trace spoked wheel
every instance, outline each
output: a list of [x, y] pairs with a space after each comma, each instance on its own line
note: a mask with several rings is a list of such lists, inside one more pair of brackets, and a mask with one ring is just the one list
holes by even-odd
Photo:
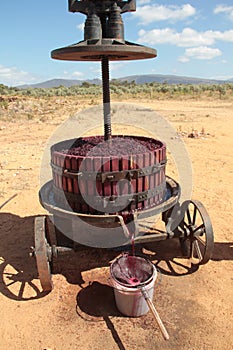
[[52, 259], [52, 253], [51, 246], [48, 244], [46, 236], [46, 219], [45, 215], [40, 217], [36, 217], [35, 220], [35, 250], [34, 252], [36, 257], [37, 267], [38, 272], [41, 285], [43, 290], [47, 292], [51, 291], [53, 288], [51, 273], [50, 263]]
[[184, 216], [181, 222], [177, 228], [181, 235], [182, 235], [180, 239], [182, 253], [187, 256], [191, 259], [192, 263], [197, 265], [206, 264], [210, 259], [213, 251], [214, 245], [214, 241], [213, 230], [211, 222], [208, 214], [205, 208], [202, 203], [196, 200], [191, 200], [184, 203]]

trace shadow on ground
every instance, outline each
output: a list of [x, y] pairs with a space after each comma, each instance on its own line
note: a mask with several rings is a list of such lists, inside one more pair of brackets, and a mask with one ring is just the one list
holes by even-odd
[[[38, 278], [36, 262], [34, 258], [29, 257], [30, 247], [34, 245], [34, 216], [25, 217], [21, 217], [8, 213], [0, 213], [0, 220], [0, 292], [9, 298], [22, 301], [40, 298], [46, 295], [42, 290]], [[63, 256], [57, 258], [53, 265], [53, 274], [63, 274], [69, 283], [82, 286], [83, 282], [82, 276], [82, 272], [100, 267], [109, 266], [110, 261], [121, 253], [119, 250], [99, 249], [84, 247], [76, 252], [67, 253]], [[182, 258], [180, 250], [179, 241], [175, 239], [148, 244], [144, 247], [140, 246], [136, 246], [136, 254], [143, 256], [154, 262], [162, 274], [166, 274], [174, 276], [180, 276], [192, 273], [196, 271], [198, 267], [187, 265], [187, 259]], [[227, 243], [216, 242], [214, 249], [212, 260], [217, 261], [233, 259], [233, 242]], [[104, 297], [106, 291], [110, 290], [109, 295], [112, 299], [112, 288], [107, 286], [101, 286]], [[94, 285], [90, 291], [88, 290], [79, 298], [85, 298], [85, 293], [88, 293], [95, 288], [99, 291], [100, 286]]]

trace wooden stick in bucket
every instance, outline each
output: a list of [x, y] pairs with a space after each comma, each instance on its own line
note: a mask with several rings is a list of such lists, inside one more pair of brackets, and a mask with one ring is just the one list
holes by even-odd
[[147, 303], [149, 308], [153, 315], [160, 329], [165, 340], [169, 340], [169, 335], [158, 313], [154, 305], [150, 299], [148, 295], [146, 290], [142, 287], [141, 290], [141, 292]]

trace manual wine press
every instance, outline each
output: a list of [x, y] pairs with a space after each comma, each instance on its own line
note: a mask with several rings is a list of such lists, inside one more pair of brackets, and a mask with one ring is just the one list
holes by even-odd
[[[46, 216], [35, 217], [35, 247], [31, 253], [36, 257], [38, 271], [43, 291], [49, 291], [53, 289], [51, 270], [52, 262], [59, 255], [77, 249], [77, 244], [99, 248], [115, 248], [127, 246], [132, 241], [129, 232], [131, 226], [134, 236], [134, 242], [141, 244], [174, 238], [179, 238], [182, 254], [192, 259], [192, 263], [197, 265], [206, 264], [211, 257], [214, 245], [212, 224], [206, 210], [201, 202], [194, 200], [187, 200], [180, 204], [181, 186], [166, 174], [166, 145], [163, 141], [141, 136], [130, 136], [131, 149], [125, 147], [117, 148], [114, 155], [110, 154], [108, 149], [100, 154], [84, 152], [84, 145], [115, 144], [119, 142], [126, 146], [129, 140], [129, 136], [112, 135], [109, 78], [109, 61], [128, 60], [136, 60], [156, 57], [156, 50], [126, 41], [124, 37], [123, 13], [136, 10], [136, 0], [69, 0], [69, 11], [82, 13], [87, 16], [84, 28], [84, 40], [52, 51], [51, 55], [54, 59], [74, 61], [102, 61], [102, 76], [104, 123], [104, 136], [92, 136], [58, 142], [51, 147], [51, 163], [53, 178], [43, 185], [39, 192], [40, 203], [50, 214], [50, 219]], [[161, 214], [165, 227], [165, 231], [143, 232], [137, 221]], [[124, 183], [130, 184], [125, 190]], [[72, 147], [77, 150], [72, 154]], [[186, 162], [184, 157], [182, 164]]]

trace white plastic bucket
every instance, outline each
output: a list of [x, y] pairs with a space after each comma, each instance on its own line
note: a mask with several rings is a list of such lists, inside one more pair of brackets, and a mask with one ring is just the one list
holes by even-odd
[[123, 314], [127, 316], [134, 317], [138, 317], [144, 315], [148, 313], [149, 309], [148, 305], [141, 291], [141, 287], [146, 291], [149, 298], [152, 301], [154, 293], [154, 288], [155, 282], [157, 278], [157, 271], [154, 265], [149, 261], [146, 262], [151, 265], [152, 271], [152, 275], [145, 281], [135, 286], [127, 285], [117, 280], [114, 275], [114, 272], [111, 264], [110, 270], [111, 274], [111, 283], [114, 289], [115, 300], [118, 310]]

